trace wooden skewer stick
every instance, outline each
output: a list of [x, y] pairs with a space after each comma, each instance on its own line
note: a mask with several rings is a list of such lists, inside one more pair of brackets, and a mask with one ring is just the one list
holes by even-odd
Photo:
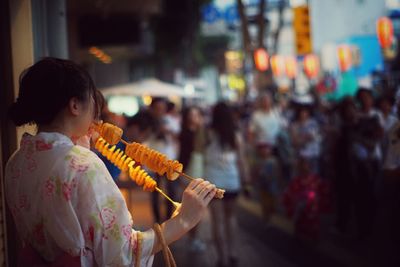
[[174, 205], [175, 208], [178, 208], [180, 205], [180, 203], [174, 201], [159, 188], [157, 187], [154, 189], [161, 194]]
[[181, 177], [182, 176], [188, 179], [188, 180], [192, 180], [196, 179], [182, 172], [176, 171], [174, 172], [178, 173]]

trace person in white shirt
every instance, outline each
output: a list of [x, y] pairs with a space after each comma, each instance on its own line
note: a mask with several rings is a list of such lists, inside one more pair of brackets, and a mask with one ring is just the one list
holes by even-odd
[[381, 117], [381, 121], [383, 121], [383, 126], [385, 133], [388, 133], [391, 128], [396, 124], [398, 120], [395, 114], [392, 113], [393, 102], [392, 98], [388, 97], [381, 97], [378, 101], [378, 107], [380, 111]]
[[255, 145], [262, 145], [267, 144], [271, 145], [275, 147], [278, 135], [283, 125], [283, 121], [279, 110], [273, 106], [271, 95], [267, 93], [262, 93], [259, 98], [259, 108], [252, 114], [249, 125], [249, 128], [251, 135], [252, 140]]
[[378, 99], [378, 107], [381, 112], [380, 114], [381, 116], [381, 121], [383, 121], [383, 125], [384, 135], [383, 139], [381, 143], [381, 146], [383, 158], [383, 162], [384, 162], [386, 157], [388, 145], [389, 145], [389, 135], [388, 137], [389, 132], [394, 125], [398, 122], [396, 115], [392, 112], [394, 104], [393, 98], [386, 96], [385, 98], [385, 96]]
[[[360, 105], [360, 107], [358, 115], [360, 120], [366, 120], [374, 118], [378, 120], [379, 124], [376, 130], [381, 132], [382, 140], [383, 140], [384, 127], [385, 123], [381, 112], [374, 107], [374, 100], [372, 90], [368, 88], [360, 87], [357, 92], [356, 98]], [[381, 163], [383, 157], [380, 142], [375, 142], [375, 144], [372, 157], [373, 157]], [[362, 147], [357, 147], [356, 149], [360, 157], [363, 157], [364, 152], [361, 152], [366, 149]]]

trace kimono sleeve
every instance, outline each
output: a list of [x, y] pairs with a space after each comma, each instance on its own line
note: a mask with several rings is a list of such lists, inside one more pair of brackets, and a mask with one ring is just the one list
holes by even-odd
[[78, 215], [84, 233], [86, 245], [93, 253], [96, 263], [100, 266], [151, 266], [153, 261], [154, 256], [151, 254], [154, 241], [154, 232], [151, 230], [144, 232], [135, 231], [132, 227], [132, 219], [122, 195], [103, 163], [95, 155], [87, 172], [81, 178], [79, 184], [78, 193], [79, 203], [77, 207]]

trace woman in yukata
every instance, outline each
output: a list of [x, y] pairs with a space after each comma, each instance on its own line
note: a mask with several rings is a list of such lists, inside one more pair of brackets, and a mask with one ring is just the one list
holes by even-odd
[[[89, 148], [89, 127], [99, 113], [102, 99], [88, 73], [71, 61], [46, 57], [30, 67], [21, 75], [19, 97], [9, 110], [9, 117], [18, 126], [30, 123], [37, 124], [37, 135], [23, 134], [20, 147], [9, 160], [6, 167], [5, 184], [6, 199], [23, 246], [20, 252], [19, 266], [152, 266], [154, 255], [163, 248], [153, 229], [142, 232], [132, 229], [132, 220], [124, 199], [102, 161]], [[176, 216], [164, 222], [161, 226], [161, 231], [167, 244], [180, 238], [200, 221], [216, 191], [215, 186], [201, 179], [196, 179], [188, 185], [183, 194], [182, 203]]]

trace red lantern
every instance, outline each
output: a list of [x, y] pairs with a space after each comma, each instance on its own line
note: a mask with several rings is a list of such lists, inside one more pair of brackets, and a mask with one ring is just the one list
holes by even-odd
[[393, 40], [393, 26], [392, 22], [389, 18], [385, 17], [382, 17], [377, 20], [376, 27], [378, 39], [381, 47], [385, 49], [385, 48], [389, 48], [392, 44]]
[[267, 52], [264, 48], [259, 48], [255, 50], [254, 55], [255, 67], [256, 65], [257, 70], [262, 71], [266, 71], [268, 68], [268, 64], [269, 56]]
[[340, 47], [339, 45], [337, 52], [338, 52], [339, 66], [339, 67], [342, 72], [346, 72], [347, 71], [351, 68], [352, 64], [352, 56], [350, 47], [346, 45], [341, 45]]
[[271, 68], [273, 73], [275, 77], [278, 77], [282, 75], [283, 70], [284, 66], [284, 62], [282, 56], [278, 55], [275, 55], [271, 57]]
[[306, 55], [303, 62], [304, 66], [304, 70], [306, 74], [309, 78], [315, 78], [318, 76], [319, 70], [319, 61], [317, 56], [313, 54], [309, 54], [307, 55]]
[[292, 56], [289, 56], [285, 58], [285, 68], [286, 74], [290, 79], [294, 79], [297, 75], [297, 62], [296, 58]]

